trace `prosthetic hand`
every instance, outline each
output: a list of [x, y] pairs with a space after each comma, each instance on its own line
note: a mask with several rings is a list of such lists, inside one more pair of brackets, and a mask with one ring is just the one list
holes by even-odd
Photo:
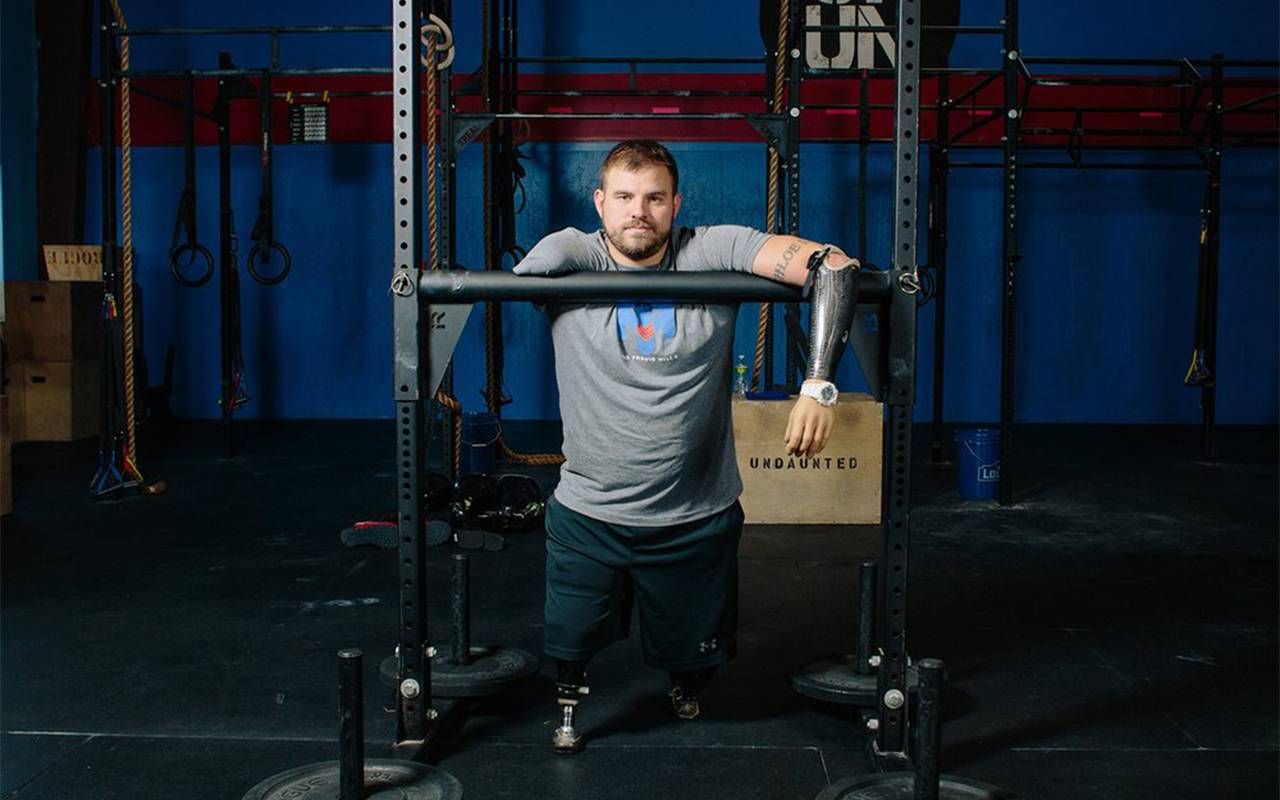
[[809, 261], [810, 275], [805, 287], [811, 303], [810, 335], [808, 369], [799, 397], [789, 417], [784, 439], [789, 455], [814, 456], [823, 450], [830, 436], [838, 393], [831, 379], [847, 341], [856, 303], [858, 261], [828, 247], [815, 252]]

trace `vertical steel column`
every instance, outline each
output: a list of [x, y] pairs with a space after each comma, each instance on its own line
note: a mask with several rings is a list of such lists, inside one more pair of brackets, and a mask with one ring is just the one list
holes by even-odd
[[869, 151], [871, 140], [871, 117], [869, 98], [869, 76], [866, 68], [859, 71], [859, 131], [858, 154], [859, 167], [858, 174], [858, 256], [864, 259], [868, 257], [868, 179], [867, 175]]
[[1221, 169], [1223, 149], [1223, 115], [1224, 107], [1222, 54], [1214, 54], [1211, 75], [1212, 106], [1209, 118], [1210, 147], [1207, 161], [1209, 186], [1206, 211], [1206, 272], [1204, 290], [1203, 368], [1209, 373], [1210, 380], [1201, 387], [1202, 427], [1202, 459], [1207, 462], [1215, 462], [1216, 386], [1218, 375], [1216, 364], [1221, 203]]
[[999, 505], [1011, 505], [1014, 444], [1014, 400], [1016, 312], [1016, 268], [1020, 259], [1016, 231], [1017, 152], [1020, 125], [1020, 110], [1018, 106], [1019, 66], [1017, 0], [1005, 0], [1004, 38], [1003, 45], [1004, 121], [1002, 186], [1003, 196], [1002, 245], [1003, 280], [1000, 424], [1000, 462]]
[[[102, 278], [104, 307], [108, 298], [117, 295], [118, 287], [117, 265], [119, 261], [119, 243], [117, 237], [117, 188], [115, 128], [117, 54], [114, 34], [116, 26], [109, 0], [100, 0], [98, 5], [99, 19], [99, 109], [101, 196]], [[100, 456], [104, 464], [120, 446], [113, 398], [118, 396], [112, 388], [122, 380], [114, 365], [121, 362], [113, 357], [103, 357], [100, 364], [101, 416]], [[120, 319], [109, 318], [102, 313], [104, 356], [108, 347], [114, 349], [122, 331]]]
[[[785, 157], [781, 164], [785, 185], [786, 233], [798, 236], [800, 228], [800, 141], [801, 85], [803, 60], [801, 46], [805, 39], [803, 5], [799, 0], [793, 0], [789, 5], [790, 20], [789, 27], [787, 92], [788, 104], [788, 131]], [[798, 386], [803, 377], [796, 355], [798, 346], [791, 327], [784, 325], [785, 353], [785, 378], [781, 383], [787, 387]], [[788, 305], [786, 313], [799, 320], [799, 306], [793, 303]], [[778, 326], [773, 324], [770, 331], [777, 330]], [[767, 367], [766, 374], [771, 372]]]
[[[219, 221], [219, 283], [221, 419], [223, 426], [225, 456], [230, 459], [235, 454], [234, 422], [235, 389], [233, 374], [233, 324], [239, 323], [230, 319], [235, 293], [236, 248], [231, 193], [231, 91], [227, 84], [227, 77], [219, 76], [215, 113], [218, 127]], [[234, 66], [228, 53], [219, 53], [219, 69], [230, 69]]]
[[424, 471], [424, 415], [425, 377], [429, 372], [428, 336], [417, 294], [417, 278], [422, 258], [422, 95], [419, 32], [423, 0], [392, 0], [393, 132], [395, 230], [393, 294], [394, 394], [396, 409], [396, 488], [398, 516], [400, 613], [397, 655], [397, 741], [424, 741], [427, 734], [430, 702], [430, 662], [427, 637], [425, 547], [421, 477]]
[[881, 660], [878, 675], [878, 714], [877, 747], [881, 753], [904, 753], [907, 739], [906, 676], [907, 671], [906, 612], [910, 511], [911, 430], [916, 368], [916, 297], [919, 290], [917, 236], [919, 78], [922, 0], [899, 0], [897, 32], [894, 169], [894, 227], [889, 308], [887, 416], [884, 442], [883, 543], [880, 614]]
[[949, 116], [950, 112], [949, 77], [943, 73], [939, 78], [939, 88], [936, 111], [936, 144], [930, 150], [930, 200], [928, 216], [929, 234], [929, 246], [928, 261], [934, 273], [934, 347], [931, 461], [936, 464], [944, 460], [944, 442], [942, 428], [944, 421], [945, 372], [946, 274], [948, 247], [949, 149]]
[[[440, 187], [441, 234], [443, 238], [440, 250], [443, 269], [453, 269], [457, 263], [456, 252], [457, 230], [456, 197], [456, 173], [458, 149], [454, 141], [454, 129], [456, 108], [452, 82], [452, 68], [439, 71], [440, 102], [439, 106], [441, 118], [440, 135], [446, 160], [443, 166]], [[450, 0], [434, 0], [429, 4], [441, 18], [453, 25]]]

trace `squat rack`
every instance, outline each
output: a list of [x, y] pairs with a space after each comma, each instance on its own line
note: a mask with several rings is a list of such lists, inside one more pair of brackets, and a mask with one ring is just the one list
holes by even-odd
[[[429, 384], [432, 334], [426, 304], [459, 304], [517, 299], [610, 302], [643, 296], [699, 300], [796, 302], [797, 291], [753, 276], [719, 276], [715, 285], [698, 284], [694, 275], [647, 275], [642, 286], [625, 275], [585, 275], [554, 279], [519, 278], [495, 272], [492, 259], [484, 270], [455, 272], [456, 215], [454, 197], [457, 153], [495, 121], [530, 119], [729, 119], [747, 121], [777, 149], [785, 176], [787, 227], [799, 227], [799, 50], [780, 47], [789, 88], [789, 103], [766, 114], [521, 114], [514, 109], [518, 63], [514, 41], [514, 0], [506, 0], [500, 37], [495, 18], [485, 31], [486, 46], [502, 40], [511, 55], [487, 64], [500, 66], [502, 78], [496, 91], [485, 77], [486, 98], [498, 97], [503, 106], [477, 114], [457, 114], [448, 69], [438, 82], [440, 145], [428, 149], [426, 170], [421, 156], [424, 123], [423, 89], [436, 83], [434, 74], [425, 81], [419, 65], [419, 27], [428, 10], [448, 20], [451, 4], [445, 0], [393, 0], [394, 245], [393, 295], [394, 385], [401, 600], [396, 682], [398, 702], [397, 749], [418, 755], [436, 741], [443, 723], [457, 706], [438, 702], [431, 696], [431, 646], [426, 613], [424, 498], [426, 404], [437, 388]], [[901, 0], [897, 14], [893, 253], [888, 271], [866, 270], [859, 279], [863, 297], [885, 320], [874, 333], [854, 326], [854, 348], [876, 393], [886, 402], [881, 576], [879, 590], [878, 685], [874, 751], [884, 758], [905, 758], [908, 749], [906, 608], [910, 505], [911, 427], [915, 395], [917, 294], [920, 286], [917, 253], [917, 211], [921, 0]], [[441, 216], [439, 253], [430, 259], [445, 270], [422, 272], [424, 183]], [[789, 11], [790, 32], [804, 31], [797, 4]], [[434, 51], [435, 35], [429, 34], [428, 54]], [[633, 67], [645, 59], [625, 59]], [[429, 96], [427, 114], [436, 106]], [[788, 381], [795, 371], [788, 363]]]

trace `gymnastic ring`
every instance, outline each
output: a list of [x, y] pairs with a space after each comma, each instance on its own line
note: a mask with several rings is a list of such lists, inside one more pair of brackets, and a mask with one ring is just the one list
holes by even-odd
[[[213, 258], [209, 250], [200, 244], [192, 242], [175, 245], [169, 252], [170, 268], [171, 274], [179, 285], [189, 288], [197, 288], [206, 284], [213, 275], [215, 267]], [[195, 264], [198, 256], [203, 258], [206, 265], [204, 271], [195, 278], [188, 278], [183, 272], [184, 266], [179, 262], [184, 253], [191, 253], [190, 261], [185, 266], [191, 266]]]
[[[291, 270], [291, 256], [288, 250], [281, 244], [275, 241], [271, 241], [264, 244], [256, 241], [248, 252], [246, 263], [246, 269], [254, 280], [263, 285], [276, 285], [283, 281], [289, 274]], [[272, 250], [280, 254], [284, 265], [276, 275], [264, 275], [259, 272], [256, 265], [259, 255], [263, 255], [268, 250]]]
[[426, 32], [430, 30], [434, 30], [441, 35], [442, 39], [437, 45], [437, 49], [449, 49], [453, 47], [453, 34], [450, 26], [446, 23], [438, 16], [434, 14], [427, 14], [429, 22], [422, 23], [420, 32], [421, 42], [423, 46], [427, 46]]
[[[446, 53], [444, 60], [436, 64], [436, 71], [442, 71], [448, 68], [452, 63], [456, 54], [453, 39], [453, 34], [449, 26], [440, 18], [433, 14], [429, 14], [430, 23], [423, 23], [420, 29], [420, 42], [424, 48], [428, 43], [427, 32], [434, 31], [441, 35], [442, 41], [437, 43], [437, 52], [443, 49]], [[423, 66], [428, 66], [424, 53], [419, 57]]]

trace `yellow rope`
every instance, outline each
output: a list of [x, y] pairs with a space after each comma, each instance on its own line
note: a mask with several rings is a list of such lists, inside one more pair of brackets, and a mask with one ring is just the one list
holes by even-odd
[[[426, 189], [427, 193], [428, 229], [427, 256], [429, 269], [435, 270], [442, 268], [438, 256], [439, 216], [438, 212], [436, 163], [439, 140], [438, 110], [439, 102], [439, 91], [436, 61], [437, 57], [437, 29], [429, 26], [426, 31], [426, 88], [427, 148]], [[442, 389], [436, 393], [435, 400], [442, 406], [449, 410], [453, 433], [451, 460], [455, 477], [461, 472], [461, 425], [460, 404], [456, 398]]]
[[[122, 239], [123, 261], [121, 286], [124, 346], [123, 358], [125, 391], [126, 439], [125, 463], [137, 479], [142, 480], [136, 464], [136, 428], [134, 348], [133, 283], [131, 134], [131, 79], [124, 76], [121, 81], [121, 155]], [[130, 38], [123, 35], [120, 40], [120, 60], [122, 70], [128, 71], [130, 67]], [[111, 0], [114, 18], [122, 31], [127, 30], [126, 20], [118, 0]], [[104, 158], [111, 155], [103, 153]]]
[[435, 168], [439, 135], [437, 115], [438, 107], [438, 81], [435, 67], [436, 51], [436, 31], [429, 30], [427, 36], [427, 67], [426, 71], [427, 119], [427, 147], [429, 155], [427, 167], [426, 183], [428, 219], [428, 235], [427, 258], [430, 269], [439, 269], [436, 249], [438, 233], [438, 216], [436, 184], [437, 180]]
[[[780, 0], [777, 37], [775, 48], [775, 68], [771, 109], [774, 114], [783, 113], [784, 107], [787, 66], [787, 46], [789, 38], [789, 0]], [[770, 146], [768, 150], [766, 210], [766, 233], [777, 234], [780, 173], [780, 157], [776, 146]], [[753, 387], [757, 390], [763, 389], [765, 356], [768, 339], [771, 304], [762, 301], [759, 308], [757, 336], [753, 365]]]

